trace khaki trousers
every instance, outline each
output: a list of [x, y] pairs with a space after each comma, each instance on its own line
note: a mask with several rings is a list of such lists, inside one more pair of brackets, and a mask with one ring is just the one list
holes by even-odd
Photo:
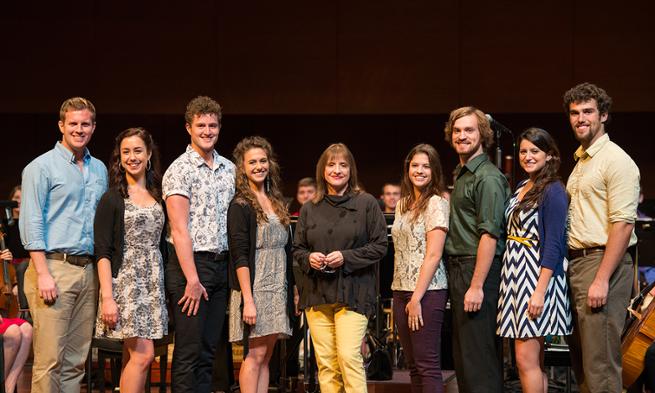
[[313, 343], [318, 367], [320, 389], [322, 393], [363, 393], [367, 392], [366, 378], [361, 351], [361, 344], [367, 328], [368, 320], [364, 315], [347, 309], [343, 304], [328, 304], [309, 308], [305, 311]]
[[622, 391], [621, 335], [626, 319], [627, 308], [631, 294], [634, 272], [630, 255], [626, 253], [610, 278], [606, 305], [598, 310], [592, 310], [587, 304], [588, 290], [595, 276], [603, 256], [603, 252], [597, 252], [592, 254], [571, 260], [568, 270], [568, 274], [574, 320], [574, 330], [569, 342], [572, 363], [581, 393], [614, 393]]
[[33, 337], [34, 360], [31, 393], [75, 393], [80, 391], [80, 386], [85, 370], [85, 362], [88, 355], [94, 326], [98, 296], [97, 277], [93, 263], [81, 268], [62, 261], [47, 259], [48, 268], [55, 282], [58, 293], [58, 297], [54, 304], [48, 305], [40, 298], [37, 288], [37, 274], [31, 261], [25, 276], [25, 290], [34, 324]]

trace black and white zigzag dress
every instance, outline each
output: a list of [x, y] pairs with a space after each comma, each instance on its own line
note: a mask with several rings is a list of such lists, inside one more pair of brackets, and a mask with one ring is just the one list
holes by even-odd
[[[538, 211], [536, 207], [526, 211], [517, 210], [518, 196], [522, 188], [520, 186], [511, 199], [506, 211], [508, 237], [503, 261], [499, 299], [499, 311], [497, 317], [497, 334], [503, 337], [518, 338], [543, 337], [549, 335], [567, 335], [572, 333], [572, 318], [565, 274], [551, 279], [546, 291], [543, 312], [537, 319], [530, 319], [527, 312], [529, 300], [536, 287], [540, 271], [539, 258], [540, 247], [538, 227], [539, 223]], [[565, 258], [564, 265], [568, 265]]]

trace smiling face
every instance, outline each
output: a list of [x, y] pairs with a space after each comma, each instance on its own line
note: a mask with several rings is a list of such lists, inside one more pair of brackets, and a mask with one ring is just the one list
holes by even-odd
[[429, 158], [427, 154], [423, 153], [417, 153], [412, 158], [409, 164], [408, 175], [415, 191], [421, 191], [425, 187], [431, 183], [432, 176]]
[[324, 176], [326, 183], [328, 194], [333, 195], [342, 195], [347, 188], [350, 177], [350, 165], [343, 155], [337, 154], [327, 160], [324, 170]]
[[62, 145], [72, 152], [78, 155], [82, 154], [90, 141], [95, 129], [95, 124], [92, 112], [87, 109], [68, 111], [65, 114], [64, 120], [58, 122], [59, 128], [62, 134]]
[[217, 141], [220, 130], [220, 125], [216, 114], [197, 114], [193, 116], [193, 120], [191, 124], [186, 123], [186, 128], [191, 137], [191, 147], [202, 156], [206, 156], [211, 154]]
[[474, 113], [460, 118], [453, 123], [452, 132], [452, 145], [456, 152], [460, 157], [460, 161], [466, 162], [483, 152], [481, 133], [478, 126], [478, 121]]
[[549, 155], [527, 139], [522, 139], [520, 143], [519, 152], [519, 162], [524, 171], [533, 179], [545, 166], [547, 161], [551, 160], [551, 156]]
[[244, 171], [251, 188], [260, 189], [263, 185], [269, 173], [269, 160], [265, 150], [257, 147], [247, 150], [244, 155], [243, 161]]
[[607, 113], [601, 114], [598, 109], [597, 103], [595, 99], [582, 102], [574, 102], [569, 105], [569, 118], [571, 126], [574, 132], [575, 137], [586, 150], [591, 145], [599, 138], [605, 134], [604, 123], [608, 117]]
[[137, 135], [133, 135], [123, 139], [120, 144], [120, 152], [121, 166], [124, 168], [126, 176], [130, 177], [135, 180], [144, 178], [147, 168], [148, 161], [151, 157], [151, 153], [147, 148], [143, 139]]

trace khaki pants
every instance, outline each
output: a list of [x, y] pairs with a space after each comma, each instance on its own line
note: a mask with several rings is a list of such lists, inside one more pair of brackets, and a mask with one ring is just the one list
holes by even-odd
[[603, 256], [602, 251], [574, 259], [569, 264], [568, 274], [574, 320], [574, 330], [569, 342], [572, 363], [581, 393], [614, 393], [622, 391], [621, 335], [626, 318], [626, 310], [631, 294], [634, 272], [630, 255], [626, 253], [610, 278], [606, 305], [599, 310], [592, 310], [587, 304], [588, 290], [595, 276]]
[[318, 367], [320, 388], [322, 393], [338, 393], [342, 392], [363, 393], [367, 392], [366, 378], [361, 351], [361, 344], [367, 328], [368, 320], [364, 315], [347, 309], [345, 305], [335, 304], [313, 306], [305, 311], [314, 347]]
[[25, 277], [25, 290], [34, 324], [33, 337], [34, 360], [32, 382], [32, 393], [54, 393], [59, 392], [72, 393], [79, 392], [85, 369], [85, 362], [88, 355], [94, 326], [98, 296], [98, 287], [94, 264], [90, 264], [85, 267], [79, 267], [62, 261], [47, 259], [48, 268], [55, 282], [58, 293], [58, 297], [53, 305], [48, 305], [40, 298], [37, 288], [37, 275], [32, 262], [28, 267]]

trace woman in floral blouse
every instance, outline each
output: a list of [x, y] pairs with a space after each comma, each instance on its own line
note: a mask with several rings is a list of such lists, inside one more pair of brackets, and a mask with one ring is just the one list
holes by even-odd
[[411, 150], [404, 161], [401, 199], [397, 206], [392, 232], [395, 250], [395, 263], [394, 276], [391, 288], [393, 292], [393, 314], [411, 377], [412, 392], [443, 392], [443, 382], [440, 363], [441, 331], [447, 297], [447, 283], [445, 266], [441, 261], [449, 219], [449, 203], [445, 197], [445, 189], [439, 155], [433, 147], [427, 144], [419, 144]]

